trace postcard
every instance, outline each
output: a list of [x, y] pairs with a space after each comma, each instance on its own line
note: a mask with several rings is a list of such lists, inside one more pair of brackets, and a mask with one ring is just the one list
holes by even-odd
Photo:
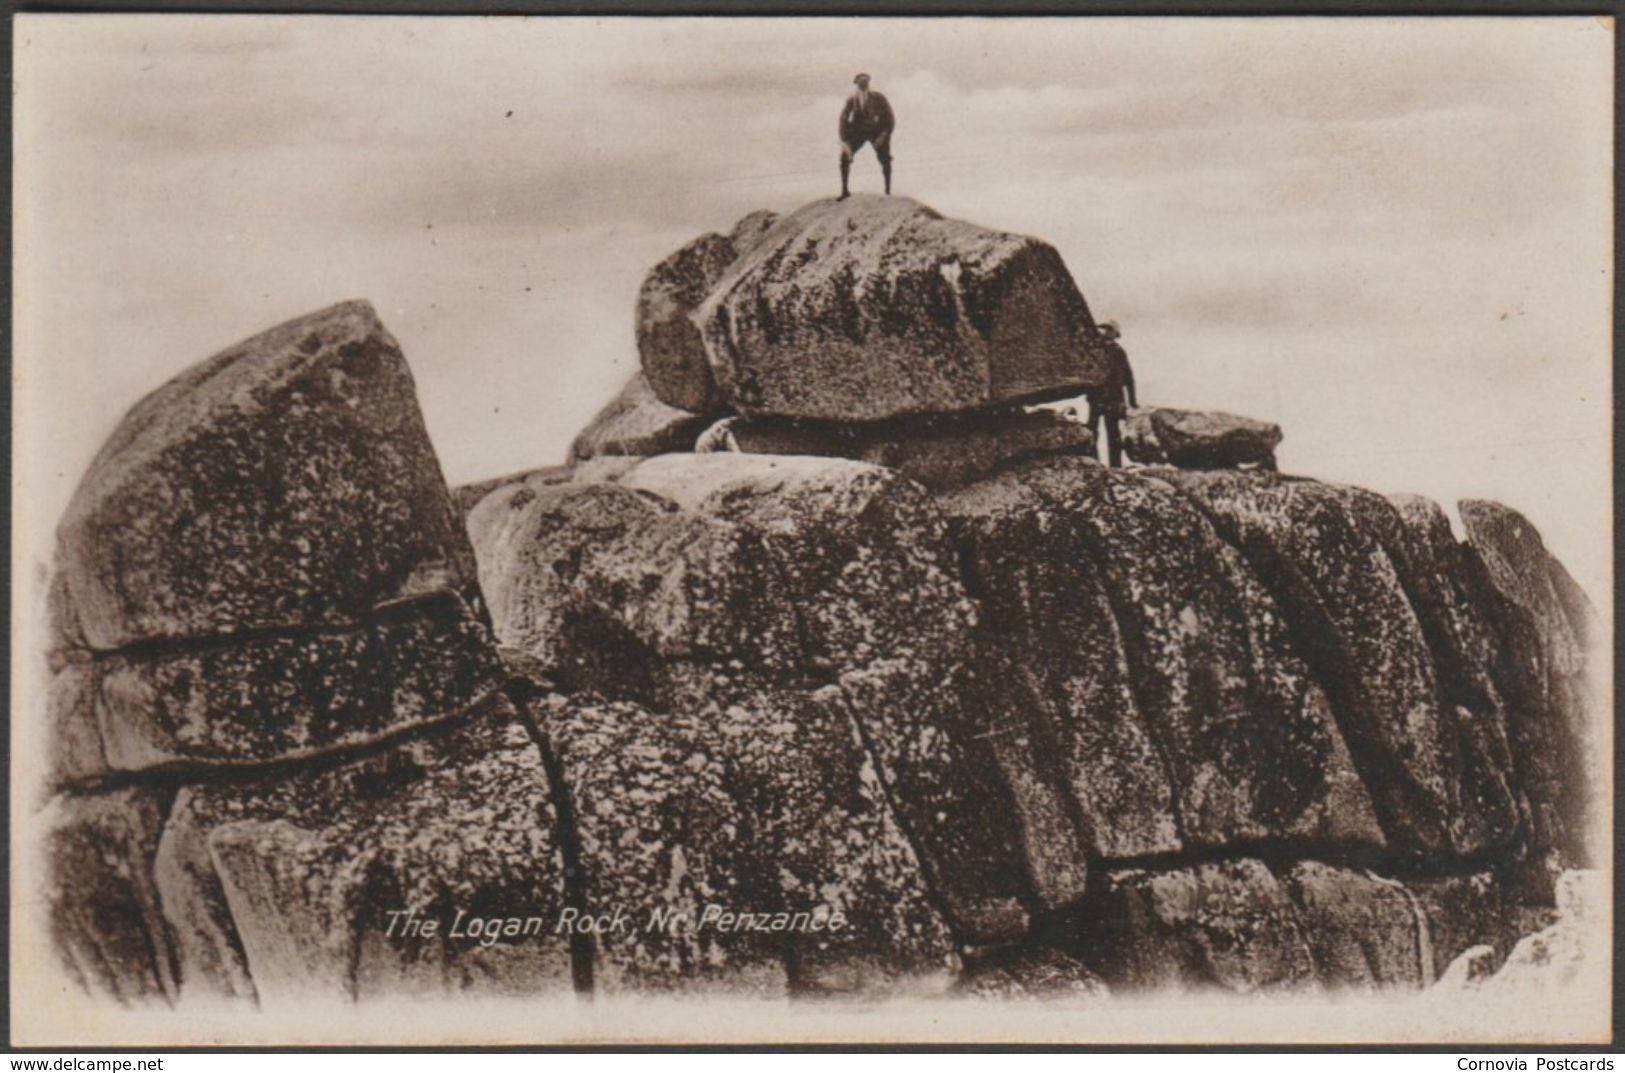
[[15, 19], [11, 1025], [15, 1045], [766, 1043], [1596, 1043], [1610, 1039], [1613, 851], [1611, 348], [1614, 24], [1600, 18], [614, 18], [25, 13]]

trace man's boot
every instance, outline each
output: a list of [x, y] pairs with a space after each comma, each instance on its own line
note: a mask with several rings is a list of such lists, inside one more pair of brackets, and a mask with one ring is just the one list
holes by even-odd
[[891, 192], [891, 181], [892, 171], [890, 159], [882, 164], [885, 194], [889, 196]]
[[840, 162], [841, 189], [841, 193], [838, 200], [846, 200], [850, 195], [848, 185], [850, 166], [850, 162], [843, 157]]

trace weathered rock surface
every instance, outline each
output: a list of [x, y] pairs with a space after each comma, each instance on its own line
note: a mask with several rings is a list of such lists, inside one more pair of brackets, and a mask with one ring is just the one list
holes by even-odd
[[[718, 279], [693, 319], [702, 332], [709, 367], [730, 407], [739, 413], [843, 421], [881, 420], [912, 413], [965, 411], [997, 403], [1070, 396], [1105, 379], [1104, 363], [1090, 347], [1094, 326], [1086, 304], [1057, 252], [1046, 243], [946, 219], [908, 198], [863, 196], [815, 202], [780, 221]], [[664, 400], [682, 405], [651, 372], [651, 381]]]
[[1309, 947], [1287, 893], [1266, 866], [1257, 860], [1239, 860], [1160, 872], [1132, 871], [1108, 872], [1086, 918], [1088, 931], [1080, 937], [1084, 958], [1114, 990], [1181, 987], [1215, 987], [1243, 993], [1304, 988], [1314, 983], [1314, 966]]
[[[626, 702], [550, 699], [544, 722], [572, 794], [588, 905], [654, 907], [681, 918], [669, 927], [596, 936], [595, 988], [609, 991], [700, 988], [805, 993], [848, 992], [880, 987], [898, 977], [946, 973], [953, 963], [952, 938], [928, 898], [918, 861], [897, 824], [851, 721], [830, 689], [818, 696], [762, 695], [709, 705], [695, 712], [653, 712]], [[748, 929], [723, 916], [744, 909], [784, 919], [754, 920]], [[800, 913], [817, 926], [790, 927]]]
[[365, 625], [221, 640], [141, 654], [115, 652], [72, 664], [58, 674], [50, 692], [58, 745], [54, 776], [58, 783], [84, 780], [112, 772], [187, 770], [288, 760], [372, 741], [395, 731], [460, 714], [506, 677], [487, 633], [456, 594], [444, 591], [378, 612]]
[[[1588, 789], [1597, 776], [1588, 759], [1587, 720], [1593, 705], [1587, 675], [1588, 638], [1598, 632], [1594, 611], [1565, 570], [1549, 556], [1537, 531], [1522, 515], [1498, 503], [1465, 499], [1459, 506], [1477, 582], [1476, 591], [1499, 637], [1499, 658], [1493, 666], [1507, 701], [1507, 730], [1519, 782], [1531, 803], [1534, 850], [1542, 856], [1555, 852], [1570, 863], [1584, 863]], [[1547, 864], [1552, 877], [1563, 867], [1559, 858]]]
[[708, 430], [694, 447], [699, 454], [719, 450], [766, 454], [838, 457], [885, 466], [933, 489], [949, 488], [983, 477], [1016, 460], [1055, 454], [1093, 455], [1094, 438], [1085, 425], [1048, 411], [1027, 412], [1015, 409], [874, 425], [860, 425], [767, 418], [727, 418]]
[[[734, 933], [699, 926], [707, 906], [778, 905], [759, 884], [767, 877], [750, 869], [744, 840], [749, 823], [723, 785], [724, 759], [703, 749], [698, 731], [679, 716], [652, 712], [630, 703], [569, 703], [559, 698], [545, 726], [570, 791], [584, 878], [584, 904], [594, 910], [615, 908], [633, 916], [630, 927], [608, 929], [594, 936], [594, 989], [617, 991], [716, 986], [720, 979], [785, 991], [785, 968], [770, 938], [750, 932]], [[645, 927], [648, 910], [667, 911], [680, 919], [665, 926]]]
[[1171, 774], [1154, 737], [1138, 710], [1122, 636], [1079, 529], [1064, 523], [1064, 511], [1037, 494], [1016, 476], [972, 486], [943, 501], [950, 537], [959, 552], [966, 588], [980, 604], [979, 647], [993, 679], [1003, 684], [988, 699], [994, 721], [1020, 728], [1042, 743], [1035, 751], [1040, 763], [1057, 765], [1091, 850], [1106, 858], [1170, 852], [1181, 848]]
[[[1217, 845], [1270, 837], [1381, 845], [1370, 804], [1324, 697], [1295, 652], [1270, 596], [1185, 497], [1159, 480], [1109, 470], [1086, 460], [1060, 459], [1032, 463], [946, 498], [943, 506], [960, 521], [962, 556], [985, 577], [971, 589], [984, 603], [992, 633], [1007, 640], [1028, 688], [1006, 691], [1008, 702], [1049, 713], [1081, 805], [1108, 846], [1134, 853], [1166, 851], [1176, 844]], [[1009, 600], [1019, 596], [1063, 603], [1093, 620], [1082, 639], [1060, 633], [1045, 641], [1043, 630], [1066, 630], [1076, 619], [1048, 620], [1049, 604], [1030, 607]], [[1104, 765], [1091, 754], [1112, 737], [1123, 745]]]
[[93, 461], [59, 525], [56, 566], [70, 610], [89, 648], [108, 650], [157, 639], [192, 638], [298, 626], [354, 624], [382, 603], [436, 588], [460, 589], [474, 579], [472, 556], [418, 411], [411, 375], [395, 342], [365, 302], [349, 302], [282, 324], [184, 372], [136, 404]]
[[1315, 861], [1301, 861], [1284, 876], [1320, 982], [1330, 988], [1366, 988], [1392, 986], [1420, 988], [1432, 982], [1434, 969], [1429, 926], [1420, 902], [1402, 883], [1370, 873], [1331, 866]]
[[[957, 578], [939, 517], [917, 485], [878, 467], [827, 459], [731, 455], [651, 459], [622, 477], [622, 484], [661, 495], [696, 514], [728, 523], [759, 541], [783, 590], [782, 616], [791, 628], [781, 662], [789, 673], [837, 685], [867, 741], [899, 812], [960, 932], [978, 942], [1004, 936], [1021, 921], [1025, 889], [1014, 847], [1043, 848], [1049, 856], [1026, 860], [1032, 895], [1046, 903], [1064, 902], [1082, 892], [1083, 866], [1074, 829], [1050, 830], [1054, 812], [1016, 787], [1005, 787], [993, 774], [993, 753], [1022, 743], [1004, 740], [974, 701], [983, 687], [972, 659], [973, 608]], [[989, 802], [1010, 802], [1001, 815], [988, 816]], [[758, 588], [754, 601], [777, 605]]]
[[[556, 813], [540, 751], [507, 702], [494, 700], [470, 720], [348, 761], [247, 783], [195, 785], [181, 791], [158, 848], [156, 871], [165, 914], [177, 938], [184, 987], [274, 1003], [325, 994], [346, 999], [410, 989], [428, 992], [469, 989], [530, 993], [571, 986], [568, 942], [554, 931], [566, 901]], [[528, 932], [491, 939], [470, 922], [497, 918], [541, 921]], [[438, 921], [435, 934], [409, 933], [407, 920]]]
[[109, 770], [97, 716], [99, 673], [92, 661], [81, 659], [66, 663], [52, 675], [46, 697], [46, 743], [44, 787], [48, 793], [70, 785], [92, 783]]
[[[638, 465], [610, 484], [499, 488], [470, 517], [470, 530], [481, 549], [482, 581], [500, 640], [535, 655], [556, 680], [667, 711], [754, 693], [834, 691], [861, 731], [878, 774], [956, 927], [979, 936], [1005, 935], [1022, 926], [1024, 884], [1010, 809], [989, 816], [986, 802], [1005, 800], [966, 698], [971, 611], [923, 489], [886, 469], [833, 459], [716, 454], [661, 456]], [[1061, 881], [1073, 897], [1081, 887], [1081, 874]]]
[[645, 456], [692, 449], [695, 438], [714, 420], [710, 415], [693, 413], [667, 405], [654, 394], [644, 373], [640, 372], [633, 375], [617, 397], [603, 407], [576, 437], [570, 446], [568, 462], [574, 463], [606, 455]]
[[1509, 778], [1493, 727], [1442, 702], [1433, 657], [1397, 565], [1377, 535], [1404, 527], [1391, 506], [1380, 497], [1320, 483], [1259, 473], [1235, 474], [1158, 471], [1199, 502], [1226, 541], [1242, 550], [1257, 577], [1266, 581], [1314, 677], [1323, 686], [1391, 846], [1413, 853], [1471, 855], [1511, 841], [1515, 812], [1505, 790]]
[[1124, 426], [1124, 450], [1132, 460], [1146, 464], [1164, 464], [1193, 469], [1220, 469], [1272, 462], [1274, 450], [1282, 441], [1282, 431], [1278, 425], [1251, 418], [1215, 411], [1199, 411], [1149, 407], [1132, 410]]
[[636, 332], [643, 372], [654, 395], [667, 405], [696, 414], [713, 415], [727, 408], [709, 365], [700, 331], [692, 316], [737, 257], [761, 242], [778, 218], [774, 213], [759, 210], [740, 219], [728, 236], [710, 233], [691, 241], [654, 267], [644, 280], [637, 299]]
[[1099, 999], [1109, 994], [1106, 985], [1079, 959], [1049, 945], [1021, 948], [968, 969], [955, 988], [958, 993], [976, 998], [1001, 1001], [1018, 1000], [1062, 1000]]
[[42, 850], [46, 867], [45, 903], [51, 936], [72, 976], [93, 993], [106, 994], [129, 1006], [169, 1001], [178, 995], [173, 938], [162, 916], [153, 877], [153, 863], [169, 797], [158, 789], [126, 788], [102, 794], [58, 797], [46, 808]]

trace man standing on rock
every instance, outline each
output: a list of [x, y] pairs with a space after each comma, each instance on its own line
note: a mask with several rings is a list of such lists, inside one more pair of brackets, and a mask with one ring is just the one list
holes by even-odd
[[1106, 356], [1107, 378], [1105, 383], [1086, 392], [1089, 406], [1088, 427], [1097, 438], [1097, 455], [1101, 421], [1104, 417], [1109, 462], [1114, 468], [1122, 465], [1121, 425], [1129, 410], [1137, 407], [1133, 374], [1126, 352], [1117, 340], [1120, 333], [1116, 321], [1106, 321], [1098, 326], [1098, 346]]
[[892, 158], [890, 151], [890, 140], [895, 122], [889, 103], [881, 93], [869, 90], [870, 76], [862, 72], [853, 79], [857, 89], [848, 99], [841, 113], [839, 127], [841, 145], [840, 170], [842, 190], [840, 200], [850, 197], [848, 181], [852, 161], [856, 153], [866, 142], [873, 145], [882, 167], [886, 193], [890, 195]]

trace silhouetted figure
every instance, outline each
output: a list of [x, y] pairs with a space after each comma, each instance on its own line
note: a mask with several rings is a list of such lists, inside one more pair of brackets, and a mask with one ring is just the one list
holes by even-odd
[[869, 89], [870, 78], [869, 74], [858, 74], [854, 80], [857, 90], [848, 99], [841, 112], [839, 130], [841, 145], [840, 170], [842, 190], [840, 200], [850, 196], [848, 182], [852, 159], [865, 143], [872, 144], [882, 167], [886, 193], [890, 195], [892, 158], [890, 151], [890, 139], [896, 122], [889, 103], [881, 93]]
[[1125, 350], [1117, 341], [1120, 333], [1116, 321], [1105, 321], [1097, 327], [1098, 347], [1106, 355], [1108, 372], [1105, 383], [1086, 392], [1089, 407], [1088, 426], [1096, 438], [1096, 451], [1098, 459], [1101, 418], [1104, 418], [1109, 464], [1114, 467], [1122, 466], [1121, 424], [1129, 409], [1137, 407], [1133, 373]]

